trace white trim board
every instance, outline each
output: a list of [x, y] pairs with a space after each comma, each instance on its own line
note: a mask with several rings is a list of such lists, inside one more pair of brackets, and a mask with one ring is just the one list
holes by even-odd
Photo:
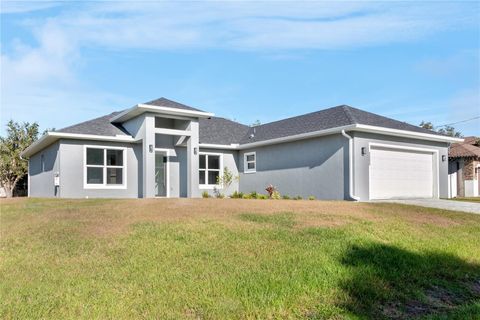
[[100, 141], [107, 142], [120, 142], [133, 143], [137, 141], [131, 136], [127, 135], [108, 136], [85, 134], [65, 133], [52, 131], [54, 132], [48, 132], [38, 140], [20, 153], [21, 157], [28, 157], [35, 154], [56, 141], [63, 138], [67, 139], [80, 140]]
[[138, 104], [133, 107], [124, 111], [110, 119], [111, 122], [123, 122], [133, 118], [141, 114], [146, 112], [150, 112], [160, 114], [170, 115], [185, 116], [193, 118], [206, 118], [214, 116], [215, 114], [201, 111], [190, 110], [175, 108], [159, 106], [155, 106], [146, 104]]
[[357, 124], [349, 125], [305, 133], [266, 140], [242, 144], [232, 144], [228, 145], [212, 144], [200, 144], [200, 147], [230, 150], [242, 150], [269, 145], [290, 142], [334, 134], [341, 133], [342, 130], [349, 131], [353, 131], [373, 133], [390, 136], [406, 137], [407, 138], [431, 141], [446, 142], [462, 142], [464, 139], [445, 136], [442, 136], [434, 134], [422, 133], [412, 131], [392, 129], [381, 127]]

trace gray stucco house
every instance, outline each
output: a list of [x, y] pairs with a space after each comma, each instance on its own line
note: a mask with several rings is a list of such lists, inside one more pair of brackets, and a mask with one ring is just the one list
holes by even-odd
[[336, 199], [361, 200], [399, 198], [435, 198], [448, 196], [448, 150], [450, 143], [463, 140], [442, 135], [422, 128], [343, 105], [253, 127], [246, 126], [164, 98], [160, 98], [128, 109], [48, 133], [23, 152], [22, 157], [29, 159], [29, 196], [73, 198], [94, 197], [134, 198], [173, 197], [199, 197], [203, 191], [212, 192], [218, 177], [226, 167], [240, 178], [227, 189], [221, 191], [227, 195], [236, 190], [243, 192], [257, 191], [263, 193], [268, 184], [274, 184], [282, 194], [306, 196], [312, 195], [320, 199]]

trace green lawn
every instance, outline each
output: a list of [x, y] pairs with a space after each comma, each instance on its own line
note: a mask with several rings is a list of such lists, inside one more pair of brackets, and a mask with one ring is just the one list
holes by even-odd
[[468, 214], [396, 204], [279, 200], [185, 199], [151, 200], [69, 200], [13, 199], [1, 201], [0, 318], [88, 319], [97, 318], [124, 319], [137, 318], [186, 319], [366, 319], [375, 318], [480, 319], [480, 215]]
[[476, 202], [480, 203], [480, 197], [458, 197], [456, 198], [451, 198], [447, 200], [451, 200], [460, 201], [472, 202]]

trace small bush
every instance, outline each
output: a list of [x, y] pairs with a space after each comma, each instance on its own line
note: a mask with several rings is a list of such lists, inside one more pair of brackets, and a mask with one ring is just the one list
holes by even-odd
[[225, 198], [225, 195], [223, 193], [218, 192], [218, 194], [217, 192], [215, 196], [217, 196], [215, 197], [221, 199]]
[[312, 195], [308, 197], [308, 200], [316, 200], [316, 197]]
[[258, 195], [259, 194], [255, 191], [252, 191], [250, 194], [250, 198], [253, 199], [257, 199]]
[[283, 194], [282, 199], [287, 200], [291, 199], [290, 198], [288, 195], [284, 195]]
[[242, 198], [245, 199], [252, 199], [251, 196], [251, 194], [243, 194]]
[[292, 199], [296, 200], [302, 200], [303, 198], [301, 196], [298, 195]]
[[267, 195], [261, 194], [257, 194], [257, 199], [265, 200], [269, 198]]
[[230, 198], [235, 199], [242, 199], [244, 195], [242, 192], [235, 191], [231, 196], [230, 194]]
[[207, 191], [203, 191], [202, 193], [202, 197], [205, 198], [210, 198], [210, 196], [208, 192]]
[[276, 200], [281, 199], [281, 197], [280, 193], [276, 190], [274, 191], [273, 192], [270, 197], [271, 199], [275, 199]]

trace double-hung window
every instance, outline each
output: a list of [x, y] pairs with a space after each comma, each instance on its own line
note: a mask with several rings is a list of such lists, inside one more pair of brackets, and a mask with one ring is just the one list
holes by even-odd
[[201, 187], [211, 187], [218, 186], [218, 180], [221, 174], [222, 160], [221, 154], [200, 153], [199, 158], [199, 183]]
[[84, 182], [86, 188], [122, 188], [126, 186], [126, 149], [124, 148], [87, 146], [85, 149], [85, 176]]
[[244, 172], [247, 173], [252, 173], [256, 172], [256, 153], [254, 152], [244, 153]]

